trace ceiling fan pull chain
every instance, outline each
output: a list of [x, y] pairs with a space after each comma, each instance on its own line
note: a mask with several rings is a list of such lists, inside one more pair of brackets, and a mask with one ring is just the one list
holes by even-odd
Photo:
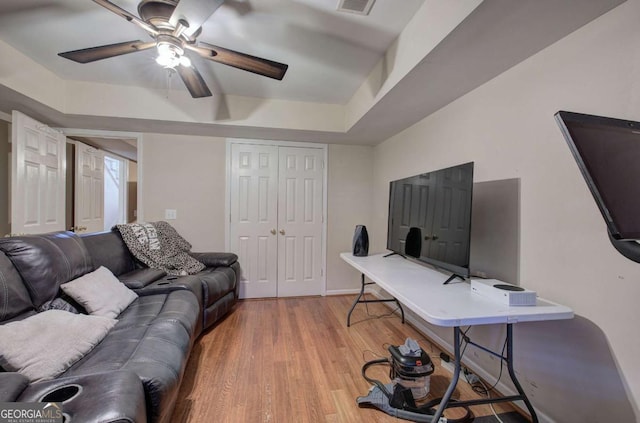
[[170, 68], [166, 68], [167, 74], [167, 87], [166, 98], [169, 99], [169, 96], [171, 88], [171, 81], [173, 70]]

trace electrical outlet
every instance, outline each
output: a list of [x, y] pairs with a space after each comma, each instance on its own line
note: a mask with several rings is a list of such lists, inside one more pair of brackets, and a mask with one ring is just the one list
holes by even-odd
[[173, 209], [165, 209], [165, 219], [169, 220], [173, 220], [177, 219], [177, 210]]

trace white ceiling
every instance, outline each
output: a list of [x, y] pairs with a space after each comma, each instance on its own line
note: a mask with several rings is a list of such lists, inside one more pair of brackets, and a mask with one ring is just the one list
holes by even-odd
[[[0, 83], [0, 111], [7, 112], [17, 109], [53, 126], [130, 132], [179, 134], [374, 145], [389, 138], [595, 19], [626, 0], [485, 0], [351, 126], [343, 132], [324, 130], [298, 130], [289, 128], [231, 125], [223, 121], [208, 123], [71, 114], [50, 108]], [[241, 96], [286, 99], [322, 103], [345, 104], [417, 10], [436, 10], [432, 6], [454, 0], [377, 0], [369, 17], [334, 11], [339, 0], [228, 0], [205, 24], [200, 40], [288, 64], [289, 70], [283, 81], [277, 81], [214, 63], [196, 63], [212, 91]], [[147, 40], [144, 32], [89, 0], [0, 0], [0, 39], [65, 79], [97, 81], [136, 86], [166, 87], [166, 77], [153, 60], [153, 51], [136, 53], [86, 65], [80, 65], [58, 57], [58, 52], [136, 39]], [[137, 14], [136, 0], [113, 0], [120, 6]], [[178, 78], [173, 78], [172, 88], [184, 90]], [[410, 39], [408, 44], [420, 45], [421, 40]]]
[[[289, 69], [282, 82], [193, 57], [196, 66], [213, 92], [253, 97], [273, 98], [344, 105], [425, 0], [377, 0], [368, 16], [336, 11], [339, 0], [227, 0], [204, 25], [198, 40], [245, 53], [288, 64]], [[150, 37], [140, 28], [89, 0], [0, 0], [0, 38], [24, 54], [65, 79], [159, 88], [185, 89], [179, 77], [167, 77], [168, 73], [154, 62], [157, 53], [154, 49], [86, 64], [78, 64], [57, 56], [61, 52], [134, 40], [151, 41]], [[137, 0], [112, 0], [116, 4], [137, 16]]]

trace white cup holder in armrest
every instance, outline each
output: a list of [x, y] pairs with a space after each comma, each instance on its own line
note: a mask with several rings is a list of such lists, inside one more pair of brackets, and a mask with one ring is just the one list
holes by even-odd
[[82, 386], [75, 384], [71, 384], [58, 387], [54, 390], [43, 395], [39, 400], [39, 402], [56, 402], [65, 403], [70, 401], [80, 394], [82, 391]]

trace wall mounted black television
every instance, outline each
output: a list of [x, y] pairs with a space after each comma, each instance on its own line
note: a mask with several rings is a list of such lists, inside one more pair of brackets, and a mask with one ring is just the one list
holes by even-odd
[[640, 262], [640, 245], [635, 241], [640, 239], [640, 122], [617, 119], [563, 111], [558, 111], [555, 116], [570, 149], [607, 225], [609, 237], [615, 248], [631, 260]]
[[463, 279], [469, 277], [470, 236], [474, 162], [467, 163], [390, 182], [389, 210], [387, 242], [387, 249], [404, 257], [408, 256], [454, 273], [445, 283], [456, 277]]

